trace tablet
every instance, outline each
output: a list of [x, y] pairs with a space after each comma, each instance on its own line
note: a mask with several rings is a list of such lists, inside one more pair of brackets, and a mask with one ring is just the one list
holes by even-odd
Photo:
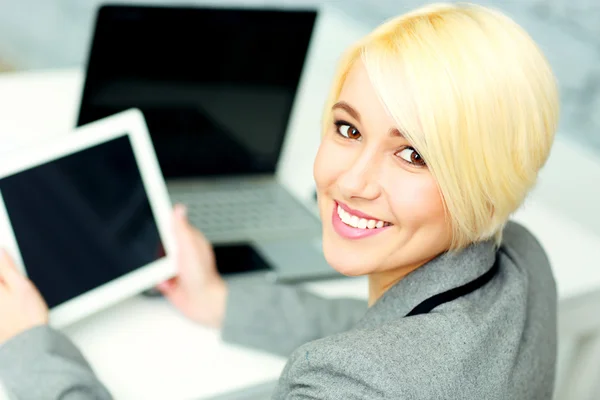
[[174, 275], [174, 237], [171, 231], [171, 205], [143, 116], [139, 110], [132, 109], [78, 128], [75, 132], [23, 151], [13, 157], [0, 161], [0, 244], [36, 286], [50, 308], [50, 325], [62, 327], [142, 291]]

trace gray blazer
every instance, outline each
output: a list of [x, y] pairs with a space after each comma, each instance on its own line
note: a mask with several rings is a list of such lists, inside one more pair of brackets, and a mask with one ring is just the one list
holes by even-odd
[[[416, 270], [389, 290], [368, 310], [364, 301], [324, 299], [293, 287], [260, 285], [231, 284], [222, 336], [225, 340], [284, 355], [291, 355], [279, 381], [273, 399], [400, 399], [546, 400], [552, 397], [555, 369], [556, 345], [556, 289], [547, 257], [538, 242], [521, 226], [510, 222], [505, 229], [503, 245], [496, 251], [491, 242], [476, 244], [457, 254], [444, 254]], [[97, 379], [80, 353], [66, 337], [49, 327], [38, 327], [19, 335], [0, 347], [0, 377], [17, 399], [111, 399], [110, 395]], [[471, 293], [440, 305], [427, 314], [406, 317], [407, 313], [427, 298], [469, 282], [486, 273], [496, 261], [499, 268], [492, 280]]]

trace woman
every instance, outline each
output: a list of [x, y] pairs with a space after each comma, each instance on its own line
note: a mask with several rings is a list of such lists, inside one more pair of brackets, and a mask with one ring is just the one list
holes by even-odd
[[[180, 249], [178, 277], [160, 285], [161, 292], [184, 314], [199, 323], [221, 328], [225, 339], [287, 355], [292, 353], [273, 398], [282, 399], [548, 399], [552, 397], [556, 343], [556, 289], [547, 258], [537, 241], [523, 228], [506, 220], [524, 201], [550, 151], [558, 119], [558, 98], [555, 80], [546, 60], [527, 34], [502, 14], [474, 5], [433, 5], [390, 20], [348, 50], [342, 60], [325, 108], [322, 142], [313, 168], [323, 226], [324, 255], [333, 268], [348, 276], [369, 275], [369, 309], [359, 302], [326, 300], [290, 287], [227, 285], [216, 272], [213, 250], [200, 233], [188, 224], [183, 207], [175, 208], [175, 229]], [[63, 336], [47, 327], [47, 308], [31, 284], [18, 274], [6, 256], [1, 264], [0, 311], [2, 316], [0, 359], [4, 381], [19, 398], [110, 398], [73, 345]], [[22, 368], [11, 368], [18, 359]]]

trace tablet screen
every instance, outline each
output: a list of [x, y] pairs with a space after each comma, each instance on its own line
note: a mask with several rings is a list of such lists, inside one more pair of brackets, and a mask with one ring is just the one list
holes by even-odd
[[27, 274], [40, 291], [50, 308], [98, 287], [165, 256], [159, 233], [128, 135], [124, 135], [114, 139], [0, 179], [0, 193], [18, 245]]

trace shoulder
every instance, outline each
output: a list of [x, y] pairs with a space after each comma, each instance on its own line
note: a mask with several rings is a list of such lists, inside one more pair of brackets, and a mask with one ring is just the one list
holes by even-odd
[[468, 399], [545, 399], [552, 393], [556, 346], [555, 289], [549, 286], [553, 281], [546, 255], [538, 241], [522, 226], [510, 222], [506, 229], [505, 241], [498, 251], [497, 259], [500, 264], [500, 273], [483, 289], [437, 308], [429, 314], [405, 318], [400, 317], [377, 326], [353, 330], [309, 343], [299, 348], [291, 357], [281, 377], [277, 398], [294, 399], [384, 398], [405, 399], [455, 398]]
[[503, 239], [497, 255], [497, 259], [503, 271], [503, 275], [512, 281], [513, 287], [521, 285], [528, 298], [538, 298], [542, 301], [556, 302], [557, 292], [556, 284], [548, 255], [539, 241], [527, 228], [511, 220], [506, 226], [503, 233]]
[[494, 387], [494, 382], [489, 381], [490, 375], [478, 371], [483, 351], [479, 346], [484, 338], [478, 338], [472, 323], [460, 315], [449, 316], [439, 312], [426, 315], [400, 319], [369, 329], [357, 329], [309, 343], [296, 350], [288, 362], [280, 380], [277, 399], [325, 399], [358, 398], [381, 399], [386, 398], [405, 399], [458, 398], [469, 399], [481, 398], [494, 399], [481, 391], [477, 396], [469, 388], [477, 387]]
[[513, 258], [525, 261], [540, 262], [547, 264], [549, 264], [548, 258], [546, 253], [540, 242], [537, 239], [529, 230], [522, 225], [513, 221], [509, 221], [505, 227], [503, 233], [503, 239], [501, 244], [500, 251], [507, 253]]

